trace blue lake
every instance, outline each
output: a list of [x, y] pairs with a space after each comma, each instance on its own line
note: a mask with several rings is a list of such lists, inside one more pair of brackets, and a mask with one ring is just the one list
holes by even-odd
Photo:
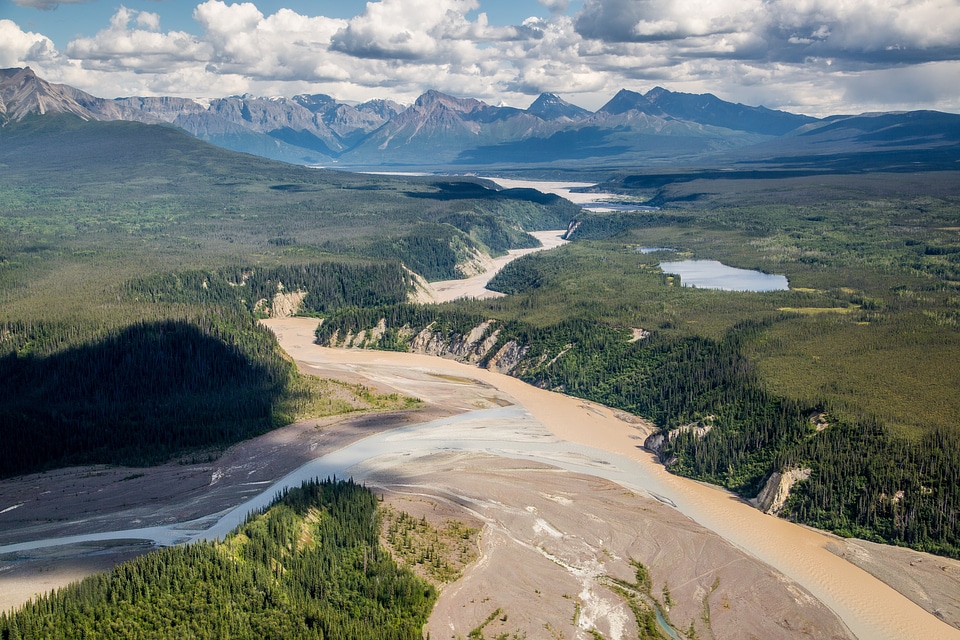
[[687, 261], [663, 262], [659, 265], [663, 272], [680, 275], [682, 286], [735, 291], [744, 291], [759, 292], [789, 290], [788, 279], [783, 275], [766, 274], [758, 271], [734, 268], [713, 260], [685, 260]]

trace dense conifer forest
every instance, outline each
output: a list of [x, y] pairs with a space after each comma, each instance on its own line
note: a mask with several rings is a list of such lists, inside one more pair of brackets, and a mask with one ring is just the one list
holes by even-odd
[[[324, 314], [343, 307], [394, 304], [406, 301], [417, 275], [431, 279], [460, 277], [462, 266], [482, 255], [537, 243], [525, 230], [565, 227], [579, 209], [567, 201], [530, 190], [499, 190], [485, 181], [359, 175], [288, 165], [214, 148], [171, 127], [122, 122], [85, 122], [71, 116], [49, 115], [7, 124], [0, 132], [0, 373], [0, 438], [4, 442], [0, 478], [78, 463], [153, 464], [190, 452], [216, 453], [224, 447], [289, 422], [322, 403], [323, 388], [302, 377], [281, 352], [272, 334], [255, 325], [257, 318], [279, 313]], [[401, 399], [373, 400], [372, 405], [404, 406]]]
[[0, 639], [5, 640], [75, 639], [80, 638], [269, 638], [405, 640], [419, 639], [436, 597], [435, 589], [408, 570], [400, 569], [380, 544], [376, 496], [351, 481], [310, 482], [286, 492], [262, 513], [253, 515], [222, 542], [200, 543], [164, 549], [141, 557], [37, 599], [12, 613], [0, 613]]
[[[960, 554], [960, 395], [960, 241], [957, 236], [960, 187], [956, 173], [822, 176], [769, 180], [612, 181], [625, 200], [660, 203], [656, 212], [585, 214], [569, 203], [527, 190], [496, 190], [480, 181], [357, 175], [293, 167], [213, 149], [170, 128], [121, 123], [86, 123], [58, 117], [29, 119], [0, 133], [0, 370], [5, 451], [0, 476], [83, 462], [153, 462], [199, 446], [221, 447], [292, 419], [311, 393], [254, 318], [272, 312], [277, 294], [303, 292], [301, 311], [325, 316], [320, 339], [387, 324], [378, 348], [408, 349], [412, 335], [426, 328], [452, 343], [487, 319], [498, 343], [484, 359], [513, 341], [522, 355], [513, 372], [534, 384], [587, 397], [651, 418], [669, 439], [662, 455], [672, 470], [754, 496], [774, 472], [809, 467], [811, 477], [797, 484], [782, 514], [813, 526], [956, 556]], [[418, 308], [404, 303], [414, 272], [431, 279], [454, 277], [480, 252], [496, 253], [532, 244], [527, 231], [571, 227], [571, 245], [513, 262], [490, 285], [509, 297]], [[724, 292], [682, 287], [680, 278], [657, 268], [666, 258], [707, 258], [787, 276], [792, 290], [772, 293]], [[643, 247], [671, 248], [670, 252], [639, 253]], [[691, 423], [711, 429], [674, 431]], [[66, 151], [50, 160], [52, 146]]]
[[[484, 338], [498, 332], [496, 343], [479, 363], [483, 366], [512, 341], [522, 355], [511, 373], [536, 385], [581, 396], [649, 418], [668, 436], [661, 458], [671, 471], [724, 486], [748, 498], [755, 497], [773, 472], [810, 468], [810, 477], [796, 484], [781, 515], [830, 531], [960, 557], [960, 404], [954, 391], [960, 383], [960, 293], [960, 243], [955, 230], [960, 200], [941, 176], [902, 189], [940, 192], [939, 198], [919, 194], [893, 197], [894, 187], [883, 184], [883, 200], [868, 201], [880, 187], [869, 178], [819, 194], [822, 199], [798, 204], [789, 200], [811, 194], [806, 182], [778, 189], [776, 207], [749, 202], [770, 198], [770, 193], [736, 193], [746, 206], [733, 207], [723, 202], [734, 195], [724, 191], [701, 206], [686, 202], [661, 212], [586, 214], [575, 223], [574, 242], [558, 250], [523, 258], [508, 265], [489, 286], [512, 297], [429, 307], [344, 308], [329, 315], [317, 333], [320, 342], [387, 323], [379, 348], [408, 350], [414, 337], [424, 329], [447, 345], [457, 345], [471, 329], [490, 319]], [[679, 257], [711, 257], [741, 267], [787, 274], [792, 291], [763, 293], [727, 292], [681, 287], [680, 278], [657, 269], [658, 262]], [[638, 253], [639, 247], [672, 247], [670, 252]], [[849, 199], [859, 188], [863, 200]]]
[[39, 344], [69, 337], [69, 327], [45, 323], [24, 327], [14, 335], [34, 348], [10, 352], [0, 359], [0, 374], [5, 382], [0, 389], [0, 438], [5, 444], [5, 454], [0, 457], [0, 478], [47, 468], [81, 463], [108, 462], [132, 465], [158, 463], [182, 451], [210, 446], [223, 446], [257, 435], [291, 420], [287, 390], [296, 374], [293, 365], [279, 355], [268, 332], [238, 318], [206, 316], [133, 324], [94, 342], [59, 350], [43, 349]]

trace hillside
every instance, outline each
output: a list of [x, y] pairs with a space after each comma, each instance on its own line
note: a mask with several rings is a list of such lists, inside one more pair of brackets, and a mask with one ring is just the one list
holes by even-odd
[[[493, 301], [464, 301], [437, 308], [396, 305], [328, 313], [317, 334], [322, 345], [349, 347], [349, 339], [379, 325], [379, 344], [369, 339], [365, 346], [443, 355], [513, 375], [535, 385], [597, 401], [654, 421], [660, 432], [648, 445], [673, 472], [723, 486], [753, 500], [769, 483], [788, 473], [800, 478], [776, 511], [780, 516], [837, 533], [960, 557], [960, 417], [960, 331], [960, 242], [957, 235], [960, 177], [958, 171], [751, 179], [692, 179], [659, 186], [660, 211], [579, 215], [567, 246], [513, 261], [489, 285], [511, 296]], [[680, 276], [664, 272], [663, 260], [717, 259], [728, 265], [787, 276], [791, 290], [759, 293], [681, 287]], [[670, 249], [642, 253], [644, 246]]]
[[530, 190], [500, 191], [483, 182], [371, 176], [309, 169], [218, 149], [171, 126], [119, 121], [84, 120], [73, 114], [29, 115], [0, 128], [0, 370], [6, 383], [0, 396], [2, 439], [10, 445], [0, 467], [2, 477], [69, 464], [105, 462], [157, 463], [186, 451], [217, 449], [284, 424], [313, 409], [319, 393], [279, 353], [273, 336], [254, 325], [256, 317], [302, 312], [323, 314], [341, 307], [404, 302], [412, 292], [416, 278], [459, 278], [488, 256], [538, 242], [523, 229], [564, 228], [579, 209], [568, 202]]
[[282, 495], [264, 512], [255, 514], [222, 541], [169, 548], [141, 557], [32, 602], [14, 613], [0, 612], [0, 637], [9, 638], [148, 638], [219, 637], [330, 638], [409, 640], [418, 638], [436, 599], [436, 589], [406, 569], [401, 569], [380, 542], [376, 496], [353, 482], [309, 482]]
[[541, 94], [526, 109], [491, 105], [478, 100], [428, 91], [407, 107], [385, 98], [352, 105], [323, 94], [302, 94], [290, 98], [243, 95], [201, 101], [175, 97], [128, 97], [109, 100], [95, 97], [68, 86], [49, 84], [28, 69], [0, 69], [0, 122], [16, 122], [31, 114], [70, 113], [88, 120], [121, 120], [171, 124], [220, 147], [295, 164], [352, 167], [403, 167], [429, 171], [482, 169], [543, 170], [625, 169], [636, 166], [701, 167], [705, 170], [790, 170], [851, 172], [911, 165], [917, 170], [952, 168], [957, 159], [957, 115], [925, 111], [817, 118], [754, 106], [730, 103], [710, 94], [688, 94], [655, 87], [644, 93], [623, 89], [594, 113], [551, 94]]

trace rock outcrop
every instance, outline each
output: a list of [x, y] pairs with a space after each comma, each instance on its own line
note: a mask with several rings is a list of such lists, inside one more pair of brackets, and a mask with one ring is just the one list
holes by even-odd
[[645, 449], [654, 453], [668, 466], [674, 463], [674, 459], [663, 461], [663, 453], [668, 443], [673, 441], [682, 433], [692, 433], [695, 438], [702, 439], [713, 429], [712, 421], [714, 416], [708, 416], [698, 421], [687, 424], [665, 432], [660, 431], [652, 434], [646, 438], [643, 445]]
[[752, 502], [758, 509], [772, 515], [779, 515], [787, 500], [794, 485], [799, 481], [809, 479], [812, 470], [808, 468], [795, 468], [779, 473], [775, 472], [768, 479], [764, 487], [758, 495]]

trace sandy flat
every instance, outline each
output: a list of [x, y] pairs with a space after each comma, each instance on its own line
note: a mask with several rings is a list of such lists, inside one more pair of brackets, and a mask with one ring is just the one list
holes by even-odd
[[551, 193], [560, 196], [577, 204], [586, 204], [595, 202], [604, 194], [592, 193], [583, 193], [571, 191], [573, 189], [591, 187], [596, 183], [580, 182], [546, 181], [513, 179], [494, 177], [483, 178], [492, 181], [505, 189], [522, 188], [530, 188], [538, 190], [544, 193]]
[[509, 251], [507, 255], [492, 259], [489, 268], [483, 272], [465, 279], [432, 282], [418, 295], [418, 301], [424, 303], [437, 302], [447, 302], [462, 298], [470, 298], [481, 299], [500, 297], [505, 295], [485, 288], [487, 283], [507, 264], [519, 257], [543, 250], [551, 249], [566, 243], [562, 236], [566, 230], [543, 231], [531, 232], [541, 243], [540, 247], [524, 249], [517, 249]]
[[467, 567], [462, 577], [444, 588], [427, 624], [430, 638], [463, 638], [496, 611], [500, 611], [484, 630], [485, 637], [586, 638], [592, 629], [609, 639], [636, 638], [634, 617], [623, 597], [612, 590], [611, 578], [634, 583], [636, 573], [629, 561], [641, 561], [652, 578], [651, 594], [662, 601], [665, 588], [672, 604], [666, 609], [674, 628], [685, 633], [693, 627], [698, 638], [851, 638], [835, 615], [794, 584], [664, 504], [609, 481], [536, 462], [450, 450], [416, 458], [416, 465], [401, 457], [381, 457], [364, 464], [362, 479], [397, 509], [439, 523], [450, 517], [481, 528], [477, 560]]
[[679, 512], [798, 583], [842, 619], [855, 635], [863, 639], [960, 638], [960, 630], [950, 627], [880, 580], [827, 550], [834, 537], [766, 515], [725, 491], [671, 475], [638, 445], [636, 428], [618, 419], [609, 408], [536, 388], [508, 376], [443, 359], [415, 354], [326, 349], [313, 344], [314, 319], [279, 319], [266, 322], [276, 332], [284, 348], [298, 360], [384, 369], [417, 367], [478, 380], [509, 395], [561, 439], [616, 453], [642, 466], [645, 481], [659, 495], [676, 505]]
[[[344, 471], [371, 483], [400, 508], [434, 518], [453, 517], [482, 525], [478, 558], [457, 582], [445, 586], [430, 623], [432, 637], [464, 637], [498, 608], [502, 611], [486, 630], [488, 636], [589, 638], [593, 629], [612, 639], [637, 637], [622, 600], [611, 591], [607, 576], [630, 580], [629, 559], [641, 560], [651, 571], [654, 597], [668, 587], [674, 603], [668, 614], [678, 630], [695, 629], [699, 638], [914, 638], [960, 638], [960, 634], [881, 581], [827, 549], [828, 544], [854, 554], [848, 542], [767, 516], [722, 490], [672, 476], [639, 446], [651, 426], [595, 404], [537, 389], [513, 378], [440, 358], [410, 354], [323, 348], [312, 343], [316, 319], [279, 319], [266, 322], [303, 369], [323, 375], [351, 379], [422, 398], [426, 408], [411, 412], [339, 418], [293, 425], [238, 445], [214, 461], [137, 470], [93, 467], [63, 470], [0, 482], [0, 504], [22, 505], [0, 514], [0, 544], [80, 533], [210, 519], [211, 524], [252, 497], [273, 492], [276, 480], [332, 457], [344, 460]], [[48, 548], [0, 557], [0, 602], [8, 605], [102, 566], [88, 560], [95, 547], [59, 546], [53, 537]], [[951, 561], [910, 551], [910, 568], [923, 596], [936, 606], [956, 582]], [[890, 572], [883, 547], [856, 554], [877, 575], [892, 582], [908, 569]], [[927, 580], [933, 571], [942, 581]]]

